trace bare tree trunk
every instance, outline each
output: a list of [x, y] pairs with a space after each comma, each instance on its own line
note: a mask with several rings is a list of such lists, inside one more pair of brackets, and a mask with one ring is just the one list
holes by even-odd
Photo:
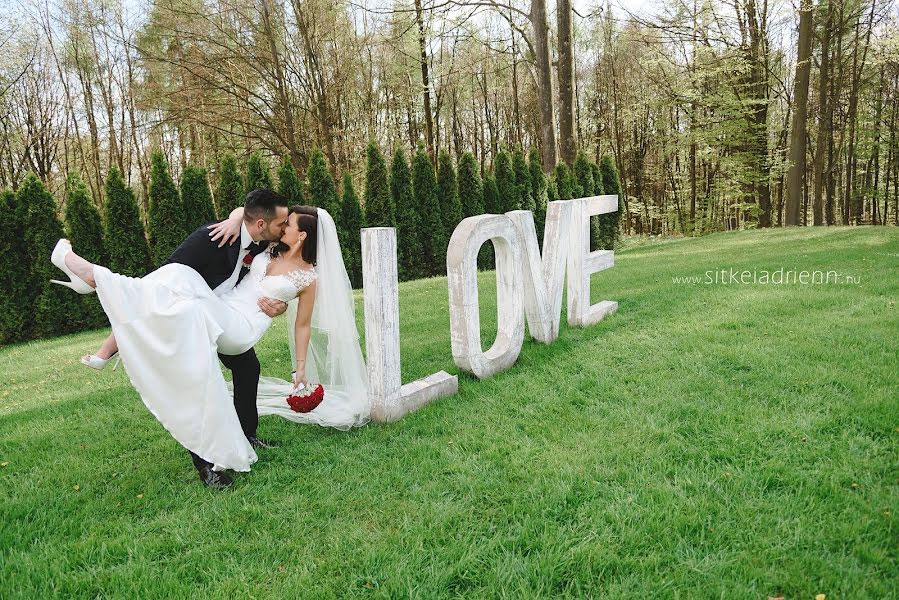
[[421, 0], [415, 0], [416, 21], [419, 35], [418, 40], [420, 55], [420, 63], [422, 82], [422, 92], [424, 108], [426, 129], [427, 145], [428, 152], [431, 158], [432, 162], [436, 162], [436, 155], [434, 149], [434, 128], [433, 117], [431, 107], [430, 88], [428, 66], [428, 61], [425, 42], [425, 30], [423, 21]]
[[850, 92], [848, 117], [849, 123], [849, 143], [847, 151], [846, 168], [846, 183], [844, 193], [844, 204], [843, 209], [844, 223], [853, 222], [857, 225], [860, 221], [860, 202], [856, 202], [853, 196], [853, 183], [856, 173], [856, 158], [855, 154], [857, 110], [861, 81], [872, 30], [873, 19], [876, 3], [872, 2], [868, 20], [866, 38], [860, 62], [858, 56], [861, 21], [859, 20], [856, 26], [853, 54], [852, 81]]
[[821, 40], [821, 61], [819, 73], [819, 95], [818, 132], [816, 142], [816, 149], [813, 170], [814, 189], [813, 194], [813, 225], [823, 225], [823, 209], [824, 169], [825, 161], [828, 150], [828, 141], [831, 135], [833, 105], [828, 94], [830, 86], [830, 42], [834, 19], [834, 9], [833, 2], [829, 2]]
[[875, 96], [874, 139], [871, 154], [871, 161], [873, 168], [873, 184], [871, 190], [871, 216], [873, 225], [878, 225], [878, 198], [880, 167], [880, 147], [881, 127], [883, 104], [883, 98], [885, 91], [885, 67], [881, 64], [880, 73], [880, 81], [878, 90]]
[[573, 74], [574, 66], [572, 28], [572, 9], [571, 0], [557, 0], [558, 60], [557, 72], [558, 76], [560, 109], [559, 124], [559, 143], [562, 160], [570, 166], [574, 163], [577, 149], [574, 128], [574, 89]]
[[[516, 141], [519, 146], [523, 145], [523, 141], [521, 121], [519, 97], [518, 66], [518, 53], [514, 28], [511, 30], [512, 52], [512, 72], [513, 112], [516, 137]], [[512, 17], [510, 10], [509, 21]]]
[[537, 73], [537, 87], [538, 103], [540, 107], [540, 120], [542, 163], [543, 169], [547, 174], [554, 169], [557, 161], [556, 152], [555, 120], [552, 96], [552, 78], [549, 48], [548, 29], [545, 0], [532, 0], [529, 16], [533, 31], [536, 67]]
[[794, 97], [794, 115], [791, 130], [790, 153], [790, 163], [786, 193], [785, 226], [800, 225], [800, 214], [806, 169], [806, 155], [808, 94], [811, 63], [811, 38], [813, 34], [812, 9], [811, 0], [802, 0], [799, 15], [799, 34]]
[[261, 7], [263, 31], [268, 42], [268, 49], [270, 54], [272, 78], [275, 88], [277, 105], [284, 128], [278, 137], [284, 142], [290, 156], [291, 162], [295, 169], [299, 171], [302, 169], [302, 159], [297, 147], [295, 129], [291, 105], [288, 95], [286, 79], [277, 43], [275, 31], [271, 18], [270, 6], [271, 0], [263, 0]]

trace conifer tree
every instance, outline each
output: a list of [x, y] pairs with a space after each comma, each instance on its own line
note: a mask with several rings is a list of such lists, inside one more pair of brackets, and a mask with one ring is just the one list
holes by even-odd
[[105, 195], [106, 199], [103, 216], [105, 247], [108, 258], [108, 266], [113, 272], [133, 277], [139, 277], [145, 275], [151, 267], [151, 257], [148, 243], [140, 216], [139, 208], [132, 189], [126, 185], [118, 169], [112, 166], [105, 182]]
[[342, 182], [342, 203], [341, 210], [345, 227], [345, 232], [341, 242], [346, 267], [353, 287], [359, 289], [362, 285], [361, 234], [361, 229], [364, 225], [362, 213], [358, 198], [353, 187], [352, 178], [349, 173], [345, 173]]
[[195, 166], [188, 166], [184, 171], [181, 178], [180, 187], [181, 196], [184, 207], [185, 221], [185, 235], [188, 235], [202, 225], [216, 220], [206, 170]]
[[534, 218], [538, 242], [542, 249], [543, 237], [547, 212], [548, 196], [548, 185], [546, 177], [542, 169], [542, 165], [540, 153], [536, 147], [532, 147], [529, 153], [529, 171], [531, 186], [531, 194], [535, 204], [534, 213]]
[[463, 218], [484, 214], [484, 189], [475, 157], [470, 151], [466, 151], [462, 156], [459, 163], [458, 189]]
[[66, 189], [66, 211], [65, 216], [68, 238], [79, 255], [93, 263], [103, 265], [107, 264], [107, 256], [104, 248], [103, 231], [103, 225], [100, 214], [93, 204], [86, 186], [80, 177], [75, 173], [70, 173], [67, 178]]
[[422, 271], [425, 276], [435, 276], [445, 273], [445, 259], [446, 243], [445, 232], [440, 210], [441, 206], [437, 196], [437, 183], [433, 165], [423, 146], [419, 146], [413, 161], [413, 194], [419, 213], [419, 232], [421, 243], [421, 263]]
[[366, 179], [365, 196], [365, 209], [366, 223], [368, 227], [396, 227], [396, 213], [390, 188], [387, 167], [384, 157], [374, 142], [369, 142], [367, 149]]
[[184, 208], [164, 157], [160, 151], [155, 151], [151, 159], [151, 177], [149, 189], [149, 239], [153, 264], [159, 266], [177, 247], [187, 235], [186, 220]]
[[[99, 212], [94, 206], [84, 183], [76, 173], [70, 173], [67, 179], [65, 220], [68, 238], [76, 252], [81, 256], [94, 264], [107, 265], [108, 263], [104, 247], [103, 226]], [[79, 329], [98, 327], [108, 324], [106, 317], [96, 295], [80, 296], [81, 311], [76, 315], [70, 315]]]
[[441, 218], [443, 223], [445, 242], [447, 245], [456, 227], [462, 219], [462, 209], [457, 182], [456, 173], [449, 153], [444, 150], [439, 153], [438, 163], [437, 184], [441, 213]]
[[309, 183], [308, 194], [308, 200], [311, 205], [323, 208], [330, 214], [334, 221], [340, 236], [344, 234], [344, 223], [341, 213], [340, 200], [337, 193], [335, 183], [330, 172], [324, 155], [320, 149], [315, 148], [311, 155], [307, 173], [307, 178]]
[[305, 198], [304, 183], [298, 176], [289, 156], [284, 156], [278, 172], [278, 192], [288, 199], [289, 206], [302, 205], [306, 203]]
[[243, 180], [239, 172], [237, 162], [233, 154], [227, 153], [222, 159], [219, 174], [219, 180], [215, 198], [217, 215], [219, 219], [226, 219], [232, 210], [244, 204], [244, 185]]
[[591, 197], [595, 195], [594, 188], [594, 180], [590, 162], [583, 151], [578, 151], [574, 164], [574, 176], [580, 189], [581, 197]]
[[517, 199], [515, 209], [535, 211], [535, 205], [532, 192], [532, 188], [528, 166], [526, 159], [520, 147], [513, 152], [512, 163], [517, 193], [516, 194]]
[[397, 247], [399, 279], [404, 280], [410, 280], [421, 276], [420, 260], [421, 246], [419, 231], [419, 217], [413, 194], [411, 174], [404, 150], [398, 148], [395, 152], [391, 167], [390, 184], [392, 200], [396, 210]]
[[601, 195], [605, 194], [604, 189], [601, 171], [598, 164], [591, 160], [589, 163], [591, 171], [593, 177], [594, 187], [594, 195]]
[[273, 190], [272, 180], [268, 163], [263, 158], [260, 152], [251, 153], [247, 163], [244, 190], [245, 194], [255, 189], [263, 188]]
[[500, 204], [500, 197], [496, 179], [492, 174], [488, 174], [484, 179], [484, 214], [502, 214], [503, 210]]
[[600, 248], [612, 251], [620, 235], [619, 225], [624, 209], [624, 204], [618, 172], [611, 156], [607, 155], [601, 159], [599, 168], [602, 178], [604, 193], [618, 196], [618, 209], [615, 213], [600, 215]]
[[494, 172], [499, 199], [496, 208], [496, 214], [501, 214], [509, 211], [519, 209], [518, 205], [519, 197], [514, 174], [510, 157], [506, 150], [502, 149], [497, 154], [496, 160], [494, 166]]
[[554, 175], [555, 190], [559, 200], [570, 200], [576, 198], [576, 192], [572, 176], [568, 167], [564, 162], [560, 162], [556, 167]]
[[26, 339], [32, 323], [28, 298], [33, 297], [27, 251], [21, 238], [23, 230], [22, 213], [19, 209], [16, 195], [10, 191], [3, 191], [0, 195], [0, 291], [0, 344], [5, 344]]
[[[496, 180], [493, 175], [488, 174], [484, 180], [484, 202], [486, 214], [502, 214], [503, 211], [500, 205], [500, 196]], [[486, 243], [482, 247], [479, 253], [478, 260], [478, 264], [481, 269], [491, 269], [495, 266], [494, 257], [494, 249], [492, 243]]]
[[[574, 177], [581, 191], [581, 197], [590, 197], [601, 194], [602, 187], [601, 181], [597, 182], [594, 177], [593, 173], [592, 164], [583, 151], [578, 151], [574, 166]], [[595, 215], [590, 218], [590, 246], [591, 250], [599, 249], [599, 238], [600, 216]]]
[[63, 226], [57, 215], [57, 208], [53, 198], [35, 174], [29, 173], [22, 183], [17, 196], [17, 202], [22, 207], [28, 207], [23, 227], [24, 239], [30, 270], [29, 282], [32, 287], [34, 302], [29, 308], [33, 315], [34, 331], [37, 337], [46, 337], [76, 331], [80, 323], [82, 308], [79, 295], [68, 288], [50, 283], [50, 279], [65, 280], [66, 275], [50, 262], [50, 256], [58, 240], [65, 236]]

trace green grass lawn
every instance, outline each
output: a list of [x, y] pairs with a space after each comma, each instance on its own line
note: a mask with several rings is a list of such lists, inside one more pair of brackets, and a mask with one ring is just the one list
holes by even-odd
[[[740, 232], [630, 246], [616, 255], [616, 268], [595, 275], [592, 298], [618, 300], [619, 313], [586, 330], [562, 326], [560, 340], [548, 347], [527, 339], [516, 366], [488, 381], [460, 375], [460, 392], [391, 424], [344, 433], [263, 417], [259, 435], [280, 442], [226, 493], [203, 488], [185, 453], [145, 409], [122, 371], [93, 372], [77, 363], [78, 356], [93, 350], [106, 332], [94, 332], [0, 349], [0, 598], [90, 597], [185, 598], [473, 597], [752, 598], [897, 598], [899, 492], [899, 228], [817, 228]], [[433, 278], [400, 286], [404, 382], [441, 369], [457, 374], [451, 355], [446, 280]], [[712, 285], [675, 283], [672, 278], [725, 269], [776, 270], [782, 268], [852, 274], [859, 283], [819, 285]], [[290, 369], [283, 318], [257, 347], [266, 374], [286, 376]], [[485, 348], [495, 334], [495, 293], [489, 272], [480, 281]]]

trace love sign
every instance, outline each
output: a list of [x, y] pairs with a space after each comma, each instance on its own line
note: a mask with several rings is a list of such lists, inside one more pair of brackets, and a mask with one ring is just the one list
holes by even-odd
[[[481, 379], [509, 369], [516, 362], [524, 340], [525, 321], [532, 338], [548, 345], [558, 338], [563, 290], [567, 270], [567, 309], [569, 325], [581, 327], [591, 325], [617, 310], [617, 302], [606, 300], [590, 305], [590, 275], [614, 266], [614, 251], [590, 251], [590, 217], [617, 211], [617, 195], [604, 195], [573, 200], [549, 202], [548, 206], [542, 255], [539, 249], [533, 215], [530, 211], [514, 211], [501, 215], [480, 215], [464, 219], [455, 230], [448, 245], [447, 266], [452, 355], [457, 366]], [[403, 386], [400, 375], [398, 286], [396, 233], [394, 228], [367, 228], [362, 230], [362, 250], [366, 341], [369, 387], [373, 420], [381, 422], [393, 421], [434, 399], [454, 394], [458, 391], [458, 378], [442, 371]], [[481, 347], [477, 275], [477, 255], [486, 241], [493, 242], [496, 260], [498, 331], [495, 343], [486, 351]]]

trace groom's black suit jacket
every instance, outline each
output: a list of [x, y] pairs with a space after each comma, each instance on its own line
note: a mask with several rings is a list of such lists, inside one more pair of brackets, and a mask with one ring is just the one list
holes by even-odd
[[[232, 244], [219, 247], [219, 240], [213, 241], [209, 237], [208, 223], [199, 228], [184, 240], [162, 264], [179, 263], [191, 267], [200, 274], [212, 290], [232, 276], [240, 251], [240, 239]], [[256, 405], [257, 388], [260, 372], [260, 364], [252, 348], [241, 355], [233, 356], [219, 354], [219, 358], [226, 368], [231, 369], [234, 388], [234, 402], [236, 411], [246, 437], [255, 437], [258, 423], [258, 415]], [[250, 244], [249, 253], [253, 256], [258, 255], [268, 247], [268, 242]], [[212, 465], [201, 457], [191, 453], [196, 468]], [[249, 269], [241, 268], [237, 283], [245, 276]]]
[[[240, 250], [240, 238], [235, 243], [219, 248], [219, 240], [212, 241], [209, 235], [208, 227], [212, 222], [203, 225], [185, 239], [162, 264], [179, 263], [191, 267], [200, 274], [209, 286], [213, 290], [232, 275], [237, 262]], [[265, 250], [268, 245], [267, 241], [258, 244], [254, 243], [249, 246], [251, 255], [255, 256]], [[248, 270], [241, 268], [237, 282], [241, 280]]]

